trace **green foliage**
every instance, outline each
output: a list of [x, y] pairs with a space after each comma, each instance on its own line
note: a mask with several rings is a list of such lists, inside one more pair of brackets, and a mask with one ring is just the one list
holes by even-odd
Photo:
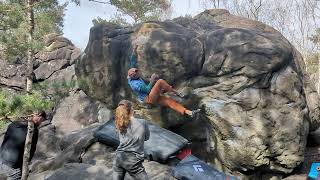
[[46, 83], [48, 82], [43, 82], [35, 84], [34, 85], [34, 90], [38, 91], [39, 92], [44, 96], [50, 99], [53, 103], [54, 104], [58, 103], [60, 99], [65, 97], [68, 96], [70, 91], [71, 91], [77, 87], [77, 81], [75, 80], [73, 80], [69, 82], [64, 81], [62, 82], [55, 82], [51, 84]]
[[134, 23], [137, 23], [142, 22], [146, 20], [159, 20], [163, 12], [169, 9], [171, 5], [170, 1], [166, 0], [134, 0], [136, 1], [128, 0], [110, 0], [110, 4], [116, 6], [120, 12], [131, 17], [134, 21]]
[[106, 24], [111, 23], [122, 26], [128, 26], [130, 25], [123, 16], [122, 14], [118, 13], [117, 12], [114, 16], [113, 15], [109, 21], [101, 18], [102, 17], [98, 17], [92, 20], [92, 22], [94, 26], [102, 24]]
[[46, 34], [53, 33], [62, 33], [64, 10], [67, 5], [59, 5], [57, 0], [53, 0], [39, 1], [35, 3], [33, 7], [34, 13], [35, 27], [33, 37], [34, 41], [32, 44], [28, 44], [27, 37], [27, 22], [25, 12], [25, 1], [13, 0], [8, 0], [0, 3], [0, 49], [3, 49], [3, 53], [4, 59], [13, 60], [17, 57], [25, 57], [28, 48], [33, 48], [34, 51], [40, 51], [43, 47], [43, 38]]
[[5, 120], [1, 120], [0, 123], [0, 130], [5, 128], [10, 122], [11, 121]]
[[29, 114], [33, 111], [36, 110], [51, 110], [53, 106], [53, 102], [49, 99], [47, 99], [39, 93], [40, 92], [35, 91], [31, 94], [17, 95], [10, 95], [6, 92], [4, 91], [0, 91], [0, 117], [16, 117], [23, 116]]
[[[12, 118], [23, 116], [30, 114], [33, 110], [41, 110], [50, 111], [60, 100], [62, 98], [67, 96], [71, 90], [75, 89], [77, 85], [77, 81], [74, 80], [69, 82], [57, 82], [50, 84], [46, 82], [38, 83], [39, 84], [34, 84], [34, 88], [31, 94], [15, 95], [10, 95], [7, 91], [0, 90], [0, 119], [4, 117], [14, 117]], [[1, 128], [1, 121], [4, 120], [0, 120], [0, 130]], [[81, 81], [82, 83], [85, 81]]]
[[88, 90], [90, 89], [89, 83], [88, 83], [86, 78], [85, 77], [82, 77], [78, 78], [78, 85], [81, 89]]
[[0, 130], [5, 127], [8, 123], [7, 119], [1, 119], [5, 117], [14, 118], [29, 115], [35, 110], [40, 110], [51, 111], [59, 102], [62, 98], [67, 96], [71, 90], [75, 89], [77, 82], [73, 80], [69, 82], [57, 82], [50, 84], [46, 82], [43, 82], [35, 84], [33, 90], [32, 94], [28, 95], [29, 94], [19, 95], [10, 95], [9, 93], [0, 90]]
[[[121, 25], [126, 25], [130, 24], [126, 21], [125, 16], [128, 16], [132, 18], [135, 24], [149, 20], [159, 20], [164, 16], [168, 15], [168, 12], [170, 12], [171, 5], [171, 1], [169, 0], [113, 0], [88, 0], [94, 3], [96, 3], [109, 4], [115, 6], [117, 8], [118, 12], [113, 16], [109, 22], [110, 22]], [[102, 19], [98, 17], [92, 21], [94, 25], [107, 22], [107, 21]], [[80, 0], [70, 0], [73, 2], [78, 5], [80, 5]]]
[[18, 28], [20, 23], [22, 22], [24, 18], [23, 15], [23, 10], [21, 5], [15, 3], [9, 4], [3, 3], [5, 2], [0, 2], [0, 24], [1, 30], [5, 30], [11, 28]]
[[124, 15], [120, 13], [115, 13], [117, 14], [113, 15], [109, 21], [109, 22], [122, 26], [128, 26], [130, 25], [124, 17]]
[[34, 90], [32, 94], [16, 95], [11, 95], [7, 92], [2, 90], [0, 90], [0, 130], [4, 128], [10, 122], [7, 118], [11, 119], [15, 119], [15, 118], [24, 116], [29, 115], [35, 110], [42, 110], [49, 111], [53, 109], [54, 103], [49, 99], [45, 97], [39, 92], [35, 91]]
[[75, 80], [73, 80], [69, 82], [64, 81], [62, 82], [55, 82], [51, 85], [54, 91], [54, 94], [60, 98], [62, 97], [66, 97], [69, 93], [70, 91], [76, 87], [77, 83]]
[[94, 19], [93, 18], [92, 22], [94, 26], [102, 24], [107, 24], [108, 22], [108, 21], [99, 17], [98, 17]]
[[49, 100], [44, 98], [40, 93], [36, 92], [35, 92], [31, 95], [27, 95], [21, 96], [22, 107], [21, 112], [26, 112], [24, 113], [30, 112], [34, 110], [40, 109], [44, 110], [48, 110], [52, 108], [53, 107], [53, 103]]

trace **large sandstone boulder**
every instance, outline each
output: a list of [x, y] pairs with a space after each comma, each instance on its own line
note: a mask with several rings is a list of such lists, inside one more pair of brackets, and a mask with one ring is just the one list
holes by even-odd
[[[98, 142], [89, 147], [82, 157], [82, 163], [84, 163], [93, 165], [104, 166], [110, 169], [112, 169], [113, 161], [115, 157], [116, 153], [114, 149]], [[162, 164], [158, 163], [158, 162], [145, 160], [143, 164], [145, 168], [148, 175], [149, 179], [156, 180], [165, 180], [174, 179], [171, 175], [171, 168], [170, 166], [166, 164]], [[111, 176], [110, 177], [106, 177], [106, 179], [112, 179]], [[132, 179], [131, 177], [127, 176], [128, 179]]]
[[112, 147], [110, 147], [98, 142], [97, 142], [93, 144], [86, 150], [86, 151], [81, 158], [82, 158], [82, 163], [90, 164], [95, 165], [102, 165], [112, 169], [113, 164], [113, 160], [116, 154], [115, 149]]
[[[104, 104], [89, 97], [75, 85], [74, 88], [71, 84], [77, 79], [75, 72], [75, 62], [80, 55], [81, 51], [72, 44], [71, 41], [57, 34], [49, 34], [45, 39], [45, 46], [44, 50], [35, 54], [34, 71], [34, 84], [36, 88], [40, 82], [42, 87], [48, 89], [42, 89], [48, 96], [45, 98], [53, 98], [56, 104], [53, 110], [50, 114], [49, 120], [42, 124], [39, 133], [39, 139], [37, 145], [37, 149], [31, 163], [31, 172], [37, 176], [31, 176], [30, 179], [44, 179], [50, 176], [57, 169], [68, 163], [82, 163], [82, 157], [87, 150], [96, 140], [92, 135], [95, 129], [104, 122], [110, 119], [112, 113]], [[6, 91], [10, 96], [19, 93], [23, 93], [25, 86], [26, 77], [25, 58], [13, 63], [0, 60], [0, 90]], [[2, 143], [3, 136], [6, 129], [4, 127], [0, 133], [0, 143]], [[114, 154], [114, 151], [110, 152], [109, 156]], [[90, 157], [95, 158], [94, 153]], [[64, 87], [71, 86], [70, 89]], [[106, 158], [112, 162], [111, 158]], [[101, 124], [93, 124], [99, 122]]]
[[[113, 161], [115, 157], [116, 153], [114, 149], [103, 144], [97, 142], [93, 144], [93, 145], [89, 147], [82, 157], [82, 163], [86, 163], [87, 164], [105, 166], [111, 169], [112, 169]], [[158, 163], [158, 162], [145, 160], [143, 164], [150, 179], [170, 179], [171, 177], [171, 169], [170, 165], [166, 164], [162, 164]]]
[[[60, 179], [77, 180], [81, 179], [90, 180], [105, 180], [112, 179], [112, 169], [105, 166], [99, 165], [91, 165], [83, 163], [70, 163], [65, 165], [56, 171], [49, 171], [41, 173], [36, 174], [32, 174], [29, 178], [31, 180], [41, 180], [45, 179], [50, 180], [62, 180]], [[168, 167], [155, 162], [148, 162], [144, 164], [149, 180], [173, 180], [176, 179], [170, 176], [170, 172]], [[125, 180], [134, 180], [130, 175], [126, 174]]]
[[60, 139], [57, 134], [56, 127], [50, 123], [48, 122], [43, 122], [39, 130], [39, 133], [37, 146], [35, 154], [32, 160], [34, 161], [47, 159], [55, 157], [60, 151], [58, 144], [60, 141]]
[[[66, 97], [60, 100], [55, 109], [54, 115], [52, 120], [52, 124], [56, 127], [57, 133], [59, 136], [63, 136], [75, 130], [81, 129], [91, 124], [98, 122], [105, 122], [110, 119], [111, 112], [101, 103], [93, 100], [89, 97], [82, 91], [75, 91], [77, 92], [72, 92]], [[101, 112], [106, 111], [105, 116], [101, 116]]]
[[[66, 137], [63, 146], [66, 146], [62, 153], [50, 161], [39, 163], [33, 171], [29, 178], [33, 180], [41, 179], [91, 179], [112, 179], [112, 169], [113, 161], [115, 157], [115, 149], [114, 149], [103, 144], [97, 142], [88, 144], [88, 140], [90, 139], [90, 133], [94, 131], [94, 128], [88, 128], [88, 129], [81, 131], [76, 132]], [[169, 165], [161, 164], [157, 162], [145, 160], [143, 164], [145, 168], [148, 175], [149, 179], [154, 180], [171, 180], [175, 179], [171, 176], [171, 168]], [[132, 180], [132, 178], [127, 174], [125, 180]], [[83, 140], [76, 141], [76, 139], [80, 138]], [[78, 148], [74, 148], [74, 145], [78, 146]], [[84, 144], [78, 142], [80, 142], [87, 142]], [[87, 141], [83, 141], [84, 138]], [[75, 141], [78, 143], [74, 143]]]
[[[70, 82], [72, 80], [76, 80], [75, 78], [74, 67], [72, 71], [68, 67], [72, 66], [81, 53], [80, 49], [74, 46], [71, 41], [58, 34], [49, 34], [45, 39], [45, 45], [44, 50], [39, 52], [35, 53], [34, 66], [33, 64], [34, 74], [34, 83], [37, 83], [39, 81], [45, 81], [48, 79], [49, 88], [54, 83]], [[25, 88], [26, 76], [26, 58], [21, 58], [23, 59], [18, 59], [14, 62], [8, 62], [4, 60], [0, 60], [0, 85], [17, 90], [21, 90]], [[74, 73], [70, 76], [70, 71]], [[59, 76], [59, 79], [54, 77]]]
[[263, 23], [232, 15], [227, 10], [208, 10], [192, 18], [178, 18], [171, 21], [159, 22], [147, 22], [131, 27], [123, 28], [113, 24], [101, 25], [91, 28], [89, 41], [84, 54], [76, 63], [76, 74], [82, 81], [81, 87], [86, 94], [105, 103], [110, 108], [114, 107], [121, 98], [136, 99], [127, 83], [126, 75], [129, 67], [129, 58], [134, 44], [138, 44], [139, 67], [142, 75], [146, 78], [155, 72], [179, 89], [188, 91], [192, 98], [184, 101], [188, 108], [202, 106], [204, 111], [198, 119], [192, 122], [182, 121], [176, 122], [180, 117], [172, 111], [161, 108], [159, 113], [150, 113], [148, 119], [159, 121], [159, 117], [166, 127], [186, 137], [199, 146], [194, 148], [197, 155], [221, 167], [244, 174], [259, 173], [289, 173], [303, 161], [307, 135], [309, 131], [319, 128], [319, 98], [314, 87], [304, 69], [303, 59], [298, 51], [277, 31]]
[[63, 88], [63, 84], [69, 84], [77, 79], [75, 75], [74, 64], [75, 60], [79, 57], [81, 53], [80, 49], [74, 46], [71, 41], [64, 37], [60, 35], [56, 34], [50, 34], [45, 37], [45, 46], [43, 50], [35, 54], [35, 60], [36, 64], [34, 69], [35, 81], [44, 81], [47, 85], [49, 94], [54, 94], [59, 88]]
[[[86, 129], [93, 124], [98, 122], [103, 123], [110, 119], [111, 111], [105, 107], [102, 103], [93, 100], [87, 96], [81, 91], [69, 92], [69, 96], [62, 98], [55, 108], [50, 124], [43, 124], [44, 126], [40, 128], [39, 134], [39, 138], [34, 158], [32, 160], [33, 169], [39, 166], [44, 166], [43, 170], [49, 166], [58, 167], [63, 164], [69, 162], [78, 162], [80, 154], [81, 154], [82, 150], [87, 148], [86, 145], [90, 145], [94, 140], [92, 133], [92, 128]], [[90, 138], [87, 140], [82, 140], [81, 144], [77, 144], [79, 139]], [[71, 148], [66, 148], [71, 145], [75, 145]]]
[[61, 168], [60, 168], [56, 171], [46, 171], [41, 173], [31, 174], [28, 179], [33, 180], [41, 180], [45, 179], [50, 180], [62, 180], [60, 179], [77, 180], [83, 179], [90, 180], [100, 180], [109, 179], [105, 177], [110, 177], [112, 180], [112, 169], [102, 166], [93, 166], [88, 164], [78, 163], [69, 163], [71, 164], [67, 164]]
[[81, 157], [83, 154], [87, 149], [89, 147], [96, 142], [96, 140], [93, 135], [94, 131], [101, 125], [96, 123], [83, 129], [71, 132], [72, 133], [65, 135], [58, 143], [54, 144], [59, 147], [59, 151], [56, 156], [48, 158], [48, 159], [34, 161], [32, 165], [31, 166], [31, 171], [34, 173], [41, 173], [45, 171], [53, 171], [61, 167], [65, 164], [70, 163], [80, 163], [81, 161]]

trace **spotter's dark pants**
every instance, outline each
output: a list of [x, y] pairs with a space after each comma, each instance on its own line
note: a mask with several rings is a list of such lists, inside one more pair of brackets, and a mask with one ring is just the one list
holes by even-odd
[[148, 180], [148, 178], [145, 170], [142, 163], [145, 159], [134, 153], [130, 152], [117, 152], [116, 157], [113, 163], [113, 180], [124, 180], [125, 174], [127, 172], [136, 180]]

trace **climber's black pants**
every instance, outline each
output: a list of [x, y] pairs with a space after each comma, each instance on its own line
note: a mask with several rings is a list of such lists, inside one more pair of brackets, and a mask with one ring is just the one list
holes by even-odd
[[0, 177], [5, 177], [9, 179], [7, 180], [20, 180], [21, 176], [21, 170], [19, 169], [14, 169], [0, 162]]

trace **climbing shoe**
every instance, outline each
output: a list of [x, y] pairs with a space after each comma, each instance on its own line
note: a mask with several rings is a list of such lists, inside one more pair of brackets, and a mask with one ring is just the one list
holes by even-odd
[[181, 98], [185, 98], [187, 96], [181, 92], [176, 92], [176, 95]]
[[197, 110], [192, 110], [192, 115], [191, 116], [192, 118], [196, 117], [196, 115], [200, 113], [201, 109], [195, 109]]

